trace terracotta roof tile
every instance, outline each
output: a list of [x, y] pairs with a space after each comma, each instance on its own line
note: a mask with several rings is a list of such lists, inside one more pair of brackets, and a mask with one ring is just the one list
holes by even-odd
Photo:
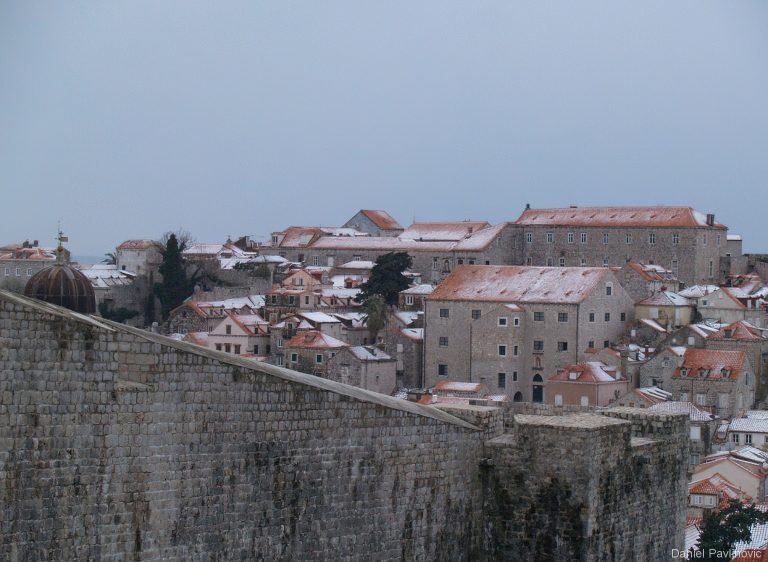
[[683, 370], [687, 369], [686, 378], [709, 380], [718, 380], [726, 377], [732, 380], [737, 380], [746, 365], [747, 357], [746, 353], [742, 351], [732, 351], [692, 348], [687, 348], [684, 354], [682, 366], [676, 369], [673, 374], [673, 378], [683, 378]]
[[602, 268], [506, 266], [492, 266], [464, 265], [458, 267], [428, 296], [427, 300], [506, 302], [513, 303], [580, 303], [591, 294], [598, 284], [608, 276], [613, 277], [609, 270]]
[[360, 212], [364, 214], [368, 219], [381, 229], [390, 230], [402, 229], [402, 226], [390, 215], [386, 211], [376, 210], [361, 210]]
[[327, 334], [314, 330], [308, 330], [300, 333], [291, 338], [285, 345], [290, 348], [309, 349], [336, 349], [350, 346], [346, 343]]
[[733, 323], [710, 335], [706, 339], [715, 340], [729, 340], [752, 341], [762, 341], [767, 338], [763, 337], [760, 329], [745, 321], [739, 321]]
[[[593, 207], [571, 208], [535, 209], [526, 209], [517, 220], [515, 224], [524, 225], [607, 227], [698, 227], [706, 226], [706, 215], [699, 212], [689, 207], [662, 207], [644, 206], [642, 207]], [[723, 224], [715, 223], [718, 228], [725, 228]]]
[[141, 250], [148, 249], [154, 247], [159, 249], [163, 247], [156, 241], [147, 239], [138, 239], [134, 240], [127, 240], [120, 244], [117, 248], [117, 250]]

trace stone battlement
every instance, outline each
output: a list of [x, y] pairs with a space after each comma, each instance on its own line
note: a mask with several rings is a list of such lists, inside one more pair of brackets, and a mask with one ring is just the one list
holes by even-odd
[[427, 407], [323, 379], [196, 346], [0, 291], [0, 560], [39, 561], [56, 559], [141, 560], [333, 560], [384, 559], [421, 560], [565, 559], [663, 560], [671, 547], [680, 546], [685, 494], [685, 423], [624, 411], [556, 417], [509, 415], [496, 407]]

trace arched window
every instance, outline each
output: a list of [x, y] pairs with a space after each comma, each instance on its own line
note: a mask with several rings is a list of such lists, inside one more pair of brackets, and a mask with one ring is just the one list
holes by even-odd
[[514, 402], [521, 402], [523, 401], [523, 397], [521, 391], [520, 393], [519, 391], [515, 393], [513, 399]]
[[543, 390], [544, 392], [543, 381], [541, 375], [537, 374], [533, 378], [533, 395], [532, 400], [539, 403], [543, 402]]

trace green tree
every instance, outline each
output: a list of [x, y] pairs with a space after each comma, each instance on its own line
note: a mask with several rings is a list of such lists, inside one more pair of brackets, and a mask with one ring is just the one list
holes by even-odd
[[101, 263], [103, 264], [112, 265], [116, 265], [117, 263], [117, 258], [115, 253], [106, 253], [104, 258]]
[[171, 233], [168, 237], [164, 248], [161, 252], [162, 256], [162, 262], [158, 269], [162, 277], [162, 283], [155, 283], [154, 292], [161, 304], [161, 314], [164, 321], [168, 318], [171, 310], [177, 307], [188, 297], [192, 294], [195, 280], [187, 277], [185, 261], [182, 253], [184, 245], [180, 246], [175, 234]]
[[691, 548], [691, 557], [696, 560], [713, 561], [730, 561], [733, 548], [738, 543], [751, 541], [751, 527], [755, 524], [768, 522], [768, 513], [761, 511], [753, 505], [745, 505], [736, 500], [730, 500], [727, 506], [719, 510], [704, 514], [699, 539], [695, 547]]
[[98, 308], [100, 314], [103, 318], [121, 323], [123, 323], [127, 320], [138, 316], [139, 312], [122, 307], [113, 309], [105, 302], [101, 302]]
[[380, 295], [389, 306], [397, 303], [399, 292], [408, 288], [410, 284], [408, 278], [403, 275], [404, 271], [411, 267], [412, 259], [407, 252], [391, 252], [378, 257], [372, 270], [370, 278], [364, 283], [360, 285], [361, 292], [357, 296], [357, 301], [364, 302], [374, 295]]
[[367, 326], [370, 336], [371, 344], [375, 344], [378, 333], [386, 324], [388, 311], [389, 307], [381, 295], [374, 294], [365, 300], [362, 307], [367, 316]]

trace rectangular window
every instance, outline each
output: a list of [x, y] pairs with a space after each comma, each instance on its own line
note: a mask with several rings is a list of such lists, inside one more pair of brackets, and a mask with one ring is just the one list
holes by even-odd
[[228, 353], [231, 353], [231, 344], [228, 344], [228, 343], [224, 345], [224, 351]]
[[630, 233], [626, 233], [626, 244], [632, 244], [632, 234]]
[[609, 312], [607, 312], [604, 314], [604, 318], [605, 322], [609, 322], [611, 318]]
[[586, 232], [582, 232], [581, 234], [580, 232], [580, 240], [582, 244], [586, 244], [588, 240], [587, 234]]
[[406, 295], [405, 298], [405, 304], [408, 305], [413, 305], [414, 302], [413, 295]]
[[474, 320], [476, 320], [480, 318], [481, 316], [481, 310], [477, 309], [473, 309], [471, 312], [471, 318]]
[[649, 245], [655, 245], [656, 243], [656, 234], [654, 233], [649, 233], [649, 235], [648, 239]]
[[32, 268], [28, 268], [27, 271], [27, 276], [32, 276], [32, 270], [33, 272]]
[[595, 314], [594, 312], [590, 312], [589, 315], [588, 320], [589, 318], [589, 322], [595, 322]]
[[565, 341], [559, 341], [557, 345], [558, 352], [559, 351], [567, 351], [568, 349], [568, 343]]
[[520, 323], [520, 319], [519, 317], [515, 317], [513, 320], [513, 326], [515, 327], [519, 327]]
[[222, 344], [218, 343], [215, 345], [217, 351], [222, 351]]
[[609, 243], [609, 234], [607, 233], [603, 233], [603, 243], [604, 245], [608, 245]]
[[574, 233], [572, 232], [568, 232], [567, 235], [567, 240], [569, 244], [573, 244], [574, 242]]
[[498, 345], [498, 353], [500, 357], [506, 357], [506, 349], [507, 351], [506, 345]]
[[305, 296], [305, 305], [309, 305], [310, 299], [310, 297], [309, 296]]
[[439, 316], [442, 318], [449, 318], [449, 309], [445, 308], [441, 308], [439, 311]]
[[526, 239], [527, 243], [532, 243], [533, 237], [533, 236], [532, 232], [527, 232], [526, 235]]
[[547, 232], [546, 237], [546, 238], [547, 243], [551, 243], [550, 244], [554, 242], [554, 234], [551, 232]]
[[513, 356], [518, 356], [519, 353], [519, 349], [518, 345], [514, 345], [513, 348]]
[[707, 235], [705, 232], [702, 237], [702, 241], [703, 245], [707, 246]]
[[606, 296], [611, 296], [612, 294], [612, 285], [610, 284], [606, 284], [605, 288], [605, 292]]
[[620, 321], [624, 322], [625, 320], [626, 322], [626, 314], [627, 313], [624, 312], [620, 313]]
[[544, 312], [534, 312], [534, 321], [544, 321]]
[[294, 353], [291, 353], [290, 359], [291, 357], [291, 362], [295, 363], [298, 362], [298, 353]]
[[581, 258], [580, 261], [580, 266], [582, 267], [586, 267], [587, 263], [585, 258]]
[[709, 263], [709, 277], [712, 277], [714, 272], [714, 265], [713, 260], [710, 260]]
[[296, 304], [295, 301], [295, 297], [294, 295], [290, 295], [289, 297], [288, 295], [288, 305], [292, 306]]
[[588, 349], [593, 349], [595, 348], [595, 344], [594, 340], [590, 340], [588, 343]]
[[738, 433], [733, 433], [731, 436], [731, 440], [732, 442], [737, 444], [740, 442], [739, 435]]
[[548, 267], [552, 267], [554, 263], [553, 258], [549, 257], [547, 257], [546, 260], [546, 266]]
[[680, 392], [679, 399], [679, 401], [683, 402], [687, 402], [688, 400], [688, 393], [686, 392]]
[[235, 344], [234, 347], [234, 354], [239, 355], [241, 351], [241, 345], [237, 344]]
[[752, 434], [745, 434], [745, 444], [750, 445], [752, 444]]
[[608, 340], [604, 340], [603, 345], [604, 348], [609, 348], [610, 346], [610, 341]]
[[316, 364], [322, 364], [323, 362], [323, 355], [321, 354], [316, 354], [315, 360]]
[[277, 348], [282, 348], [283, 346], [283, 340], [281, 339], [277, 339], [276, 344]]
[[721, 245], [721, 236], [722, 235], [718, 234], [716, 236], [716, 245], [719, 246]]
[[559, 313], [558, 314], [558, 322], [563, 323], [567, 323], [569, 319], [568, 317], [568, 313], [565, 313], [561, 312]]
[[320, 260], [319, 256], [315, 255], [313, 255], [313, 265], [315, 266], [319, 266]]
[[271, 352], [271, 346], [270, 344], [266, 344], [266, 353], [268, 356]]
[[565, 259], [564, 257], [560, 257], [559, 260], [559, 266], [561, 267], [565, 267]]
[[353, 261], [362, 261], [362, 255], [353, 255]]
[[448, 375], [448, 368], [447, 364], [438, 364], [438, 375], [443, 377], [447, 377]]
[[232, 326], [230, 325], [226, 325], [225, 328], [225, 332], [227, 335], [231, 335], [232, 331]]
[[604, 258], [603, 261], [603, 267], [607, 267], [609, 266], [609, 262], [608, 258]]
[[517, 382], [518, 380], [518, 373], [517, 371], [513, 371], [513, 382]]
[[433, 260], [432, 265], [432, 269], [434, 270], [438, 270], [439, 268], [439, 261], [437, 257], [434, 257]]
[[544, 349], [544, 341], [542, 340], [534, 340], [533, 343], [533, 347], [534, 351], [543, 351]]
[[532, 266], [533, 257], [527, 257], [526, 260], [526, 265], [528, 266]]
[[696, 393], [696, 397], [695, 397], [697, 406], [698, 405], [702, 405], [702, 406], [706, 405], [706, 394], [704, 393]]
[[588, 407], [589, 405], [589, 397], [587, 396], [581, 396], [580, 401], [580, 405], [583, 407]]
[[677, 260], [673, 260], [671, 265], [671, 269], [674, 274], [677, 275], [678, 271], [678, 262]]
[[498, 326], [500, 327], [504, 327], [508, 326], [508, 318], [506, 317], [499, 317], [498, 320]]
[[674, 245], [678, 245], [679, 243], [679, 234], [673, 234], [672, 239], [673, 246]]
[[259, 353], [259, 345], [257, 344], [255, 345], [254, 346], [253, 353], [256, 355], [260, 354]]
[[4, 270], [5, 276], [9, 276], [10, 274], [10, 268], [6, 266]]
[[442, 336], [440, 337], [439, 338], [439, 346], [442, 347], [448, 347], [448, 337]]
[[16, 268], [15, 270], [15, 274], [17, 277], [21, 276], [21, 268]]
[[501, 372], [503, 373], [498, 373], [497, 377], [498, 385], [497, 383], [498, 388], [506, 388], [506, 373]]
[[283, 364], [283, 357], [284, 356], [280, 355], [276, 357], [276, 363], [278, 366], [282, 366]]

